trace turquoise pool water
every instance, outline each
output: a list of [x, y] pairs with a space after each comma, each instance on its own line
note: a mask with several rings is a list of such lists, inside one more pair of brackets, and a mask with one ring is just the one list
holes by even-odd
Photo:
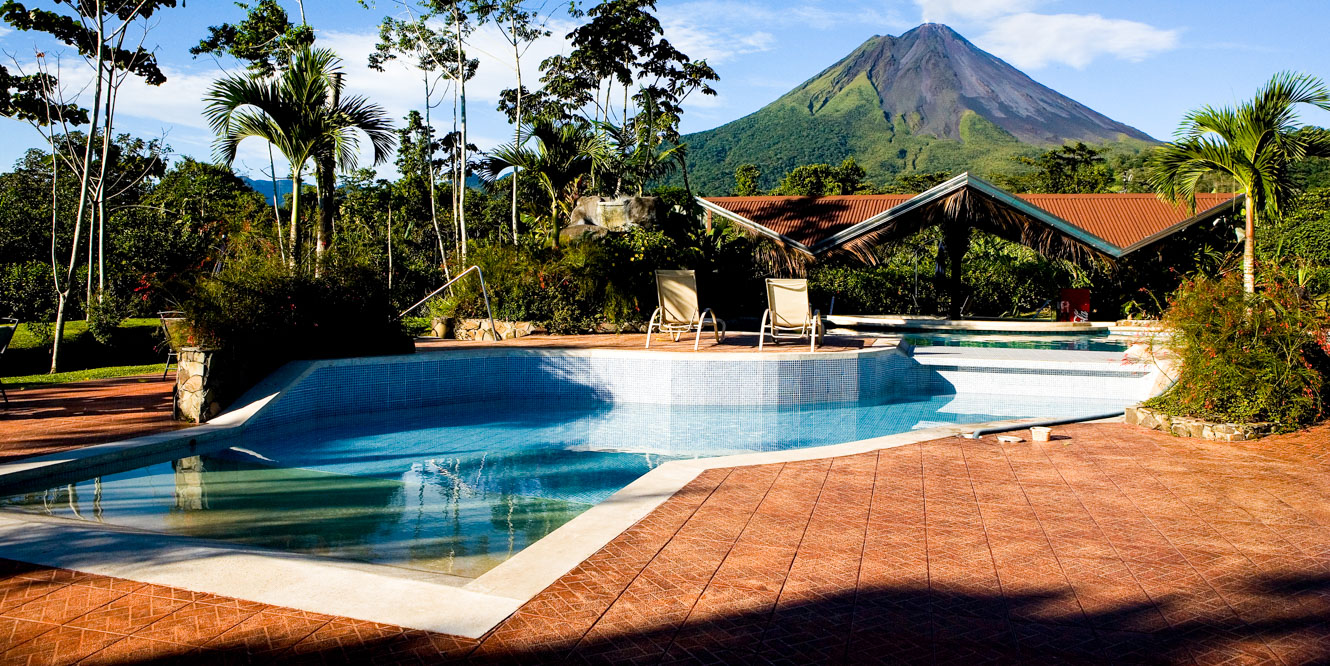
[[935, 346], [1015, 348], [1027, 349], [1125, 352], [1131, 345], [1131, 341], [1105, 336], [1037, 334], [959, 333], [936, 333], [934, 334], [906, 334], [903, 339], [917, 347]]
[[375, 563], [471, 578], [487, 571], [666, 460], [799, 448], [858, 440], [944, 424], [981, 422], [1014, 417], [1091, 415], [1123, 407], [1122, 402], [960, 394], [877, 404], [766, 408], [697, 407], [548, 401], [469, 404], [321, 421], [316, 429], [291, 429], [263, 438], [237, 438], [202, 454], [93, 478], [71, 479], [52, 488], [0, 500], [6, 508], [174, 534]]

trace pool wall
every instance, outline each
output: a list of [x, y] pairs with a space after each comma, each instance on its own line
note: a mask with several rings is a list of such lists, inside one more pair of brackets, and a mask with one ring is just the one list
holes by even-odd
[[687, 405], [805, 406], [815, 404], [870, 402], [906, 397], [967, 393], [1133, 400], [1146, 398], [1153, 382], [1146, 367], [1096, 363], [977, 360], [957, 361], [954, 357], [916, 358], [893, 347], [840, 354], [787, 353], [778, 355], [702, 354], [670, 354], [614, 350], [549, 350], [515, 349], [441, 351], [404, 356], [310, 361], [245, 427], [254, 432], [281, 427], [294, 421], [309, 422], [355, 414], [501, 400], [527, 399]]

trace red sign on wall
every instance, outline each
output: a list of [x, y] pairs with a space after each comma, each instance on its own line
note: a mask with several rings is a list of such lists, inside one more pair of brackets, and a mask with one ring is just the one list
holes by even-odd
[[1061, 289], [1057, 313], [1057, 321], [1082, 322], [1090, 322], [1090, 299], [1091, 293], [1089, 289]]

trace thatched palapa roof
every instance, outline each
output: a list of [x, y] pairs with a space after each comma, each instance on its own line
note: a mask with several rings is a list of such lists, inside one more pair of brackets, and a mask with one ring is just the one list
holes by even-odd
[[780, 246], [809, 260], [837, 254], [849, 254], [874, 264], [873, 248], [908, 236], [928, 226], [958, 221], [1031, 248], [1046, 256], [1080, 261], [1094, 257], [1116, 259], [1158, 242], [1197, 223], [1210, 221], [1241, 208], [1242, 197], [1227, 193], [1198, 194], [1196, 209], [1163, 201], [1153, 194], [1012, 194], [978, 177], [962, 174], [919, 195], [862, 195], [815, 197], [710, 197], [697, 199], [705, 210], [730, 220], [757, 236], [769, 238]]

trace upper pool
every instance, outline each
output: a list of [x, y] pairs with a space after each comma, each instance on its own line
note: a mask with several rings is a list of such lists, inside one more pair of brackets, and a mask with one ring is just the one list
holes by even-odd
[[1006, 348], [1116, 352], [1125, 352], [1133, 342], [1129, 340], [1110, 336], [1021, 333], [922, 333], [918, 334], [906, 334], [903, 339], [916, 347], [937, 346]]

